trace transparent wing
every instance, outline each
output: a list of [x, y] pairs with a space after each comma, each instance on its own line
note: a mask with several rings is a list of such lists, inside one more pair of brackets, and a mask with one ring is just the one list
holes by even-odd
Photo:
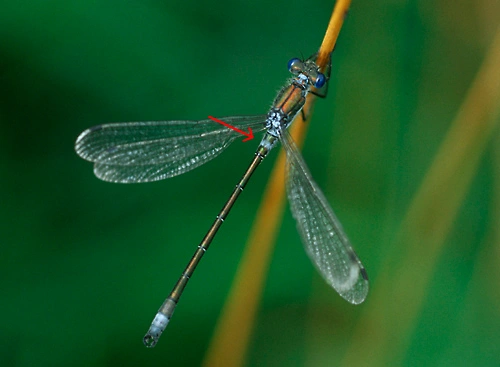
[[314, 264], [328, 284], [334, 288], [343, 298], [354, 304], [362, 303], [366, 297], [369, 286], [366, 271], [355, 253], [341, 225], [320, 189], [312, 179], [311, 175], [301, 155], [287, 130], [283, 130], [281, 140], [287, 156], [287, 191], [292, 213], [297, 222], [298, 230], [301, 236], [307, 253]]
[[[159, 180], [179, 175], [195, 168], [209, 161], [217, 156], [235, 139], [243, 136], [237, 132], [208, 119], [199, 121], [169, 121], [116, 123], [99, 125], [86, 130], [76, 139], [75, 150], [80, 157], [95, 163], [94, 172], [98, 178], [107, 181], [125, 183], [146, 182]], [[264, 130], [265, 115], [257, 116], [236, 116], [220, 118], [224, 121], [246, 132], [251, 128], [254, 133]]]

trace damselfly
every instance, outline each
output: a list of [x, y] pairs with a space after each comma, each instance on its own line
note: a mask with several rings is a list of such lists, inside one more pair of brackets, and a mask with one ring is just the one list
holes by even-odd
[[[167, 325], [187, 283], [226, 217], [255, 170], [278, 141], [282, 144], [287, 156], [287, 171], [286, 186], [292, 213], [296, 221], [307, 254], [327, 283], [331, 286], [345, 299], [354, 304], [363, 303], [368, 291], [368, 278], [364, 268], [354, 251], [341, 225], [320, 189], [314, 181], [299, 151], [288, 132], [288, 127], [303, 107], [309, 92], [320, 95], [326, 90], [330, 69], [330, 61], [324, 75], [316, 63], [316, 54], [305, 60], [293, 59], [288, 62], [288, 69], [294, 75], [279, 92], [267, 115], [226, 117], [220, 119], [242, 130], [250, 129], [254, 132], [266, 131], [255, 155], [246, 171], [196, 250], [192, 258], [173, 289], [160, 308], [143, 340], [146, 346], [153, 348]], [[191, 170], [213, 159], [240, 135], [235, 131], [215, 123], [212, 119], [196, 121], [175, 121], [119, 123], [99, 125], [84, 131], [77, 139], [75, 146], [76, 151], [82, 158], [95, 163], [94, 172], [97, 177], [105, 181], [124, 183], [150, 182], [176, 176]]]

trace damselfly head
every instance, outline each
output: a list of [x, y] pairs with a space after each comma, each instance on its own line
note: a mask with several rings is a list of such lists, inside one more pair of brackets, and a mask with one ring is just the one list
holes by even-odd
[[318, 65], [314, 61], [310, 59], [303, 61], [298, 58], [292, 58], [288, 63], [288, 69], [292, 74], [296, 75], [298, 80], [300, 84], [308, 84], [313, 86], [317, 88], [321, 88], [326, 82], [326, 76], [320, 72]]

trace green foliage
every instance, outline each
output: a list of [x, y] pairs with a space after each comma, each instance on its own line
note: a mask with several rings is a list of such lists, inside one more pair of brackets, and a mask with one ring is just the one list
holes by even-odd
[[[2, 319], [0, 357], [1, 366], [77, 366], [200, 365], [245, 243], [273, 158], [263, 163], [242, 196], [192, 280], [166, 332], [154, 350], [146, 350], [141, 341], [154, 314], [250, 160], [256, 143], [237, 144], [205, 167], [167, 181], [141, 185], [117, 185], [100, 182], [92, 174], [91, 165], [78, 158], [73, 150], [74, 140], [84, 128], [104, 122], [145, 120], [195, 119], [218, 116], [265, 113], [279, 87], [288, 76], [285, 63], [292, 57], [311, 54], [319, 47], [333, 4], [318, 0], [305, 1], [195, 2], [106, 0], [97, 2], [39, 1], [23, 2], [8, 0], [0, 4], [0, 137], [1, 237]], [[318, 101], [303, 153], [316, 179], [327, 194], [375, 285], [379, 274], [398, 268], [398, 251], [403, 257], [405, 249], [392, 247], [402, 219], [468, 89], [483, 58], [498, 20], [488, 14], [500, 14], [493, 4], [431, 2], [355, 2], [345, 22], [333, 58], [329, 97]], [[414, 326], [404, 337], [408, 344], [400, 363], [410, 366], [494, 366], [500, 364], [498, 351], [500, 320], [498, 248], [493, 229], [498, 220], [497, 152], [492, 149], [484, 157], [434, 268]], [[291, 215], [285, 215], [247, 365], [329, 366], [338, 364], [349, 350], [362, 354], [364, 343], [370, 343], [372, 332], [368, 326], [363, 343], [352, 337], [356, 324], [381, 289], [373, 288], [366, 303], [351, 307], [319, 280], [302, 249]], [[409, 305], [402, 303], [396, 307], [403, 314]], [[415, 278], [425, 264], [415, 264]], [[397, 272], [386, 282], [398, 282]]]

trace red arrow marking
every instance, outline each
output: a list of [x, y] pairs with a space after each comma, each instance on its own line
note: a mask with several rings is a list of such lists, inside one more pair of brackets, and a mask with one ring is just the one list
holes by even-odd
[[223, 121], [213, 117], [214, 116], [208, 116], [208, 118], [233, 130], [247, 137], [247, 138], [242, 141], [245, 142], [253, 139], [254, 137], [252, 130], [249, 126], [248, 131], [248, 133], [237, 128]]

